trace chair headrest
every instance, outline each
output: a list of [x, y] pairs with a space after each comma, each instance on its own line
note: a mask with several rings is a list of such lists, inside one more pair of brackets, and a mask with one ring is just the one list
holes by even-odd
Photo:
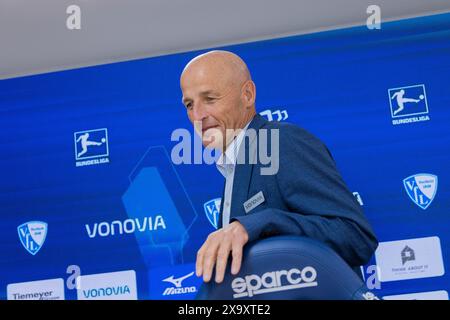
[[363, 282], [347, 263], [330, 248], [324, 244], [309, 238], [294, 236], [276, 236], [247, 244], [244, 248], [243, 259], [240, 272], [236, 275], [232, 275], [230, 270], [231, 258], [228, 262], [224, 280], [220, 285], [214, 282], [214, 273], [209, 283], [203, 283], [195, 299], [201, 300], [218, 300], [251, 299], [263, 300], [270, 299], [301, 300], [327, 300], [331, 299], [344, 300], [368, 300], [377, 299], [367, 288]]

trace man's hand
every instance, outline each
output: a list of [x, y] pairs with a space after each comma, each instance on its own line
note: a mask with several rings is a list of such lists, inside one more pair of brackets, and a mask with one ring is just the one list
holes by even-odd
[[197, 253], [196, 268], [196, 274], [199, 278], [202, 274], [204, 282], [209, 282], [211, 278], [214, 265], [216, 265], [215, 281], [220, 284], [223, 280], [226, 266], [230, 252], [232, 253], [232, 262], [231, 273], [234, 275], [238, 273], [241, 267], [243, 248], [248, 241], [248, 234], [244, 227], [237, 221], [234, 221], [224, 228], [218, 230], [210, 234], [207, 239]]

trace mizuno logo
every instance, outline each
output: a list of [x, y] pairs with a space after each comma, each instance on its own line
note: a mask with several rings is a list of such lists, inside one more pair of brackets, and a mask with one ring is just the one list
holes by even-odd
[[167, 278], [162, 280], [162, 281], [172, 283], [175, 287], [176, 288], [172, 287], [166, 288], [163, 293], [163, 296], [171, 295], [175, 295], [189, 293], [193, 293], [197, 292], [197, 288], [195, 286], [183, 287], [182, 286], [182, 282], [186, 279], [192, 276], [193, 276], [194, 272], [192, 272], [188, 274], [178, 278], [174, 278], [174, 276], [173, 275]]
[[182, 281], [189, 277], [190, 277], [195, 273], [193, 272], [190, 273], [186, 275], [175, 279], [173, 275], [167, 278], [162, 280], [163, 281], [172, 283], [177, 288], [183, 287], [182, 286]]

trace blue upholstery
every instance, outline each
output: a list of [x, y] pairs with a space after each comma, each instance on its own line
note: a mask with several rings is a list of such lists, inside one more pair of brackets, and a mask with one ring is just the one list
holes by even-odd
[[331, 249], [324, 244], [309, 238], [294, 236], [277, 236], [250, 243], [244, 248], [244, 256], [240, 272], [235, 276], [231, 275], [230, 268], [231, 259], [228, 264], [224, 280], [221, 284], [215, 283], [214, 279], [208, 283], [203, 283], [196, 298], [200, 300], [266, 299], [307, 300], [350, 300], [377, 299], [367, 288], [358, 275]]

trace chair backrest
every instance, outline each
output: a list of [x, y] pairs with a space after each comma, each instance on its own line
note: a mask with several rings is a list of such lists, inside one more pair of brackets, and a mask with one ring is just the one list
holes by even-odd
[[247, 244], [244, 250], [243, 260], [240, 272], [233, 277], [230, 270], [231, 259], [228, 263], [224, 280], [220, 285], [214, 282], [214, 273], [212, 279], [209, 283], [203, 283], [195, 299], [202, 300], [268, 299], [305, 300], [378, 300], [376, 296], [368, 290], [363, 282], [344, 260], [325, 244], [308, 238], [295, 236], [276, 236]]

